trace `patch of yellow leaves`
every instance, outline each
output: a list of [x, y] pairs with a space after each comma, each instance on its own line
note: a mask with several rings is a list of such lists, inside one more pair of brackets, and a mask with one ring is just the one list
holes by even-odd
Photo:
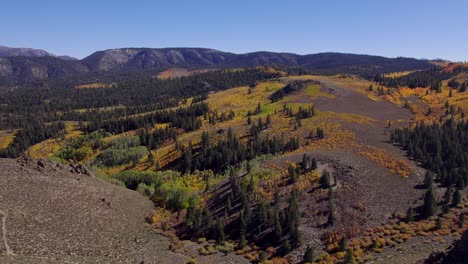
[[4, 130], [6, 131], [0, 131], [0, 150], [6, 149], [14, 140], [16, 131], [10, 131]]
[[97, 83], [89, 83], [91, 84], [86, 84], [75, 86], [76, 89], [94, 89], [107, 88], [111, 88], [113, 84]]
[[408, 162], [405, 160], [397, 158], [383, 150], [378, 149], [370, 146], [365, 146], [358, 153], [367, 157], [371, 160], [377, 163], [390, 170], [394, 174], [398, 175], [402, 177], [407, 177], [413, 172]]
[[65, 126], [64, 137], [52, 138], [46, 140], [32, 146], [26, 151], [26, 155], [32, 158], [39, 159], [43, 158], [50, 157], [64, 146], [69, 139], [75, 138], [83, 134], [78, 128], [78, 122], [70, 121], [66, 121]]

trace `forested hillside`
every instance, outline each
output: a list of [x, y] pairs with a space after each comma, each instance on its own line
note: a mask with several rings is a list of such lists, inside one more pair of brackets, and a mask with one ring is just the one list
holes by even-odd
[[61, 80], [74, 81], [76, 85], [81, 82], [112, 81], [125, 79], [125, 76], [154, 76], [165, 70], [173, 68], [182, 68], [188, 70], [199, 70], [256, 67], [260, 66], [281, 67], [300, 67], [314, 74], [325, 74], [329, 75], [341, 73], [357, 74], [369, 78], [382, 73], [431, 69], [432, 65], [429, 61], [410, 58], [388, 58], [377, 56], [336, 53], [324, 53], [305, 55], [299, 55], [290, 53], [256, 52], [241, 54], [237, 54], [210, 49], [198, 48], [168, 48], [162, 49], [140, 48], [124, 48], [96, 52], [81, 60], [74, 60], [67, 57], [58, 57], [43, 53], [12, 52], [4, 54], [0, 60], [0, 86], [8, 86], [29, 83], [43, 83], [44, 81]]
[[[466, 228], [467, 150], [466, 91], [462, 88], [466, 81], [464, 69], [447, 72], [445, 67], [427, 70], [366, 75], [309, 75], [310, 69], [282, 66], [275, 67], [235, 68], [207, 71], [177, 78], [160, 78], [142, 75], [124, 75], [107, 82], [80, 82], [76, 79], [60, 79], [0, 91], [0, 156], [7, 158], [46, 158], [63, 164], [82, 164], [107, 183], [137, 191], [156, 205], [145, 218], [149, 224], [171, 238], [170, 250], [195, 257], [238, 254], [255, 263], [336, 263], [359, 263], [396, 257], [400, 252], [397, 248], [409, 249], [414, 244], [422, 245], [438, 238], [440, 249], [457, 239]], [[102, 62], [105, 53], [93, 59]]]

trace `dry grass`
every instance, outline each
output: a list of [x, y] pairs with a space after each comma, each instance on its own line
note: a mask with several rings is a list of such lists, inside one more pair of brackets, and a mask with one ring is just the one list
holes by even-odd
[[112, 88], [112, 85], [114, 84], [97, 83], [89, 83], [91, 84], [86, 84], [75, 86], [76, 89], [97, 89], [108, 88]]
[[181, 77], [190, 76], [195, 74], [204, 73], [210, 71], [207, 69], [193, 70], [189, 70], [180, 68], [172, 68], [162, 72], [155, 76], [156, 78], [163, 79], [177, 78]]
[[370, 146], [365, 146], [359, 151], [359, 155], [360, 154], [367, 157], [371, 160], [384, 167], [390, 170], [394, 174], [398, 175], [402, 177], [408, 177], [412, 172], [411, 167], [407, 161], [400, 158], [395, 157], [383, 150], [378, 149]]
[[[444, 237], [460, 236], [468, 224], [468, 218], [464, 222], [464, 228], [459, 228], [459, 221], [461, 213], [466, 213], [466, 209], [468, 205], [466, 197], [460, 206], [451, 209], [451, 211], [440, 218], [442, 223], [440, 229], [436, 229], [437, 216], [423, 220], [406, 223], [403, 214], [397, 214], [396, 218], [391, 219], [386, 225], [381, 225], [371, 228], [366, 229], [364, 233], [360, 236], [349, 239], [348, 248], [352, 249], [354, 257], [358, 263], [365, 262], [370, 256], [383, 253], [387, 250], [402, 245], [407, 241], [418, 237], [440, 242], [444, 240]], [[334, 260], [342, 258], [342, 254], [338, 250], [338, 245], [342, 238], [342, 234], [337, 231], [330, 233], [323, 238], [324, 246], [326, 250], [318, 260], [317, 263], [329, 263], [330, 260]]]
[[416, 71], [404, 71], [402, 72], [396, 72], [384, 74], [384, 77], [389, 78], [397, 78], [408, 75]]

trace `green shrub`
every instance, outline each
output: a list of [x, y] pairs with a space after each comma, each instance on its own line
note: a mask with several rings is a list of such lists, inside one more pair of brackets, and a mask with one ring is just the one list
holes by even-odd
[[136, 191], [143, 195], [144, 196], [151, 197], [154, 193], [154, 189], [155, 191], [154, 185], [148, 185], [144, 183], [140, 183], [136, 189]]
[[156, 188], [155, 193], [153, 200], [161, 200], [166, 208], [174, 210], [179, 210], [187, 208], [195, 197], [195, 195], [190, 187], [185, 186], [178, 182], [167, 182], [163, 184], [158, 188]]
[[[144, 184], [142, 188], [155, 185], [157, 181], [156, 180], [156, 173], [152, 172], [142, 172], [131, 170], [127, 170], [129, 171], [124, 171], [120, 173], [113, 174], [111, 177], [124, 183], [126, 187], [133, 190], [137, 190], [137, 189], [140, 184]], [[151, 193], [149, 196], [153, 194], [154, 192], [154, 187], [152, 187]]]

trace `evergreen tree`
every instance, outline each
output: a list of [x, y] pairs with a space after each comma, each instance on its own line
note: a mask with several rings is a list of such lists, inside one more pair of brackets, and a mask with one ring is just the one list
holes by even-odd
[[292, 193], [289, 206], [289, 212], [288, 216], [289, 224], [289, 231], [293, 246], [297, 246], [301, 243], [302, 237], [299, 230], [300, 213], [299, 209], [298, 198], [298, 193], [295, 189]]
[[346, 250], [348, 246], [348, 242], [346, 237], [344, 236], [341, 240], [339, 246], [339, 250], [342, 251], [346, 251]]
[[260, 225], [259, 228], [263, 228], [262, 227], [267, 225], [268, 223], [268, 212], [266, 204], [263, 200], [261, 201], [260, 202], [258, 208], [258, 213], [257, 213]]
[[277, 209], [275, 209], [274, 212], [274, 218], [273, 216], [274, 222], [274, 230], [276, 238], [276, 239], [280, 240], [283, 235], [283, 232], [280, 220], [279, 213]]
[[268, 127], [271, 123], [271, 118], [269, 114], [268, 113], [266, 120], [266, 124]]
[[303, 257], [303, 262], [306, 263], [310, 263], [314, 262], [315, 257], [314, 248], [310, 245], [308, 246], [307, 247]]
[[246, 247], [247, 243], [247, 241], [244, 234], [243, 233], [240, 237], [238, 245], [238, 249], [241, 250]]
[[349, 264], [354, 264], [356, 263], [353, 253], [351, 249], [348, 249], [344, 260], [344, 263]]
[[218, 217], [217, 226], [217, 230], [216, 234], [217, 234], [216, 240], [219, 244], [220, 243], [225, 241], [225, 237], [224, 226], [221, 220]]
[[328, 225], [333, 226], [336, 220], [335, 212], [335, 208], [333, 196], [333, 192], [330, 188], [329, 193], [329, 213], [327, 223]]
[[316, 131], [316, 134], [319, 139], [323, 139], [324, 137], [324, 133], [323, 128], [322, 130], [319, 126]]
[[300, 166], [301, 164], [301, 170], [304, 172], [306, 172], [309, 168], [311, 161], [311, 160], [310, 156], [309, 156], [305, 154], [303, 154], [302, 160]]
[[317, 169], [317, 162], [315, 158], [313, 158], [311, 164], [311, 169], [313, 170]]
[[424, 218], [428, 218], [432, 216], [436, 213], [437, 208], [437, 204], [435, 198], [433, 194], [433, 189], [431, 188], [427, 190], [424, 196], [424, 203], [422, 209], [422, 213]]
[[437, 217], [435, 228], [435, 230], [440, 230], [442, 227], [442, 221], [440, 217], [438, 219]]
[[444, 203], [446, 204], [450, 204], [452, 196], [452, 187], [450, 184], [446, 189], [446, 191], [444, 195]]
[[297, 180], [297, 175], [295, 167], [291, 164], [290, 164], [288, 168], [288, 172], [291, 182], [296, 182]]
[[148, 157], [148, 160], [150, 164], [150, 166], [153, 166], [155, 164], [155, 160], [154, 156], [150, 150]]
[[457, 189], [456, 189], [453, 195], [452, 204], [452, 205], [456, 207], [461, 201], [461, 195], [459, 190]]
[[228, 212], [231, 212], [232, 210], [232, 205], [231, 196], [230, 194], [227, 198], [226, 204], [226, 208]]
[[412, 221], [413, 221], [414, 217], [414, 210], [411, 206], [407, 211], [406, 216], [406, 222], [408, 223]]
[[328, 171], [324, 169], [321, 176], [320, 180], [320, 184], [322, 188], [330, 188], [330, 175]]
[[432, 188], [433, 182], [433, 173], [429, 171], [426, 171], [425, 177], [424, 180], [424, 185], [426, 189]]
[[261, 105], [262, 104], [258, 103], [255, 111], [255, 114], [257, 114], [261, 113]]
[[285, 239], [283, 242], [281, 249], [283, 255], [285, 255], [289, 253], [291, 251], [292, 247], [289, 241], [290, 240]]

